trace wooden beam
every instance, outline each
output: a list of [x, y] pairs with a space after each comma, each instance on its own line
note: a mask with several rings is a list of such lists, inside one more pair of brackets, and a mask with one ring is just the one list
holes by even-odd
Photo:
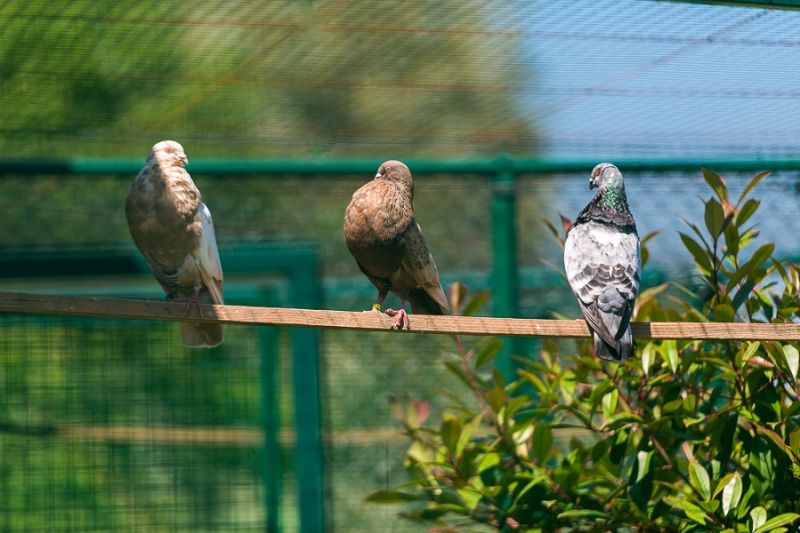
[[[166, 321], [215, 321], [232, 324], [281, 326], [379, 331], [390, 331], [394, 321], [392, 317], [375, 313], [264, 307], [201, 305], [202, 317], [198, 312], [197, 306], [192, 306], [185, 317], [186, 305], [179, 302], [128, 300], [71, 296], [60, 296], [2, 292], [0, 296], [0, 312]], [[590, 336], [584, 320], [557, 320], [418, 315], [411, 315], [411, 333], [478, 335], [581, 338]], [[662, 322], [658, 323], [633, 323], [633, 331], [635, 338], [661, 340], [667, 339], [794, 340], [800, 340], [800, 324]]]

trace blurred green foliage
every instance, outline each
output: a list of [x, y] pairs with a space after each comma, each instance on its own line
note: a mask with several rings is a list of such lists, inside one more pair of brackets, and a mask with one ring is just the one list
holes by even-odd
[[176, 138], [195, 156], [267, 156], [271, 157], [334, 156], [386, 157], [494, 154], [501, 152], [530, 153], [535, 149], [535, 136], [528, 122], [519, 119], [513, 96], [522, 76], [517, 58], [520, 35], [503, 27], [491, 27], [489, 15], [503, 3], [493, 1], [466, 5], [457, 1], [388, 3], [378, 2], [182, 2], [175, 0], [127, 2], [102, 1], [61, 4], [38, 0], [27, 2], [6, 2], [0, 5], [0, 132], [0, 154], [5, 157], [125, 156], [142, 158], [156, 140]]
[[[434, 423], [428, 403], [412, 399], [395, 404], [396, 415], [412, 442], [405, 456], [410, 480], [393, 490], [381, 490], [367, 498], [374, 502], [407, 504], [403, 516], [441, 530], [458, 531], [480, 524], [504, 531], [553, 531], [563, 527], [576, 531], [640, 530], [753, 532], [788, 531], [800, 518], [800, 377], [797, 344], [776, 340], [756, 342], [670, 340], [639, 342], [638, 357], [620, 364], [606, 364], [594, 357], [586, 340], [575, 354], [548, 340], [535, 360], [521, 359], [517, 380], [507, 384], [490, 364], [499, 347], [498, 339], [482, 339], [446, 364], [472, 394], [472, 402], [458, 402]], [[723, 177], [704, 169], [704, 178], [714, 193], [703, 202], [705, 227], [687, 223], [690, 231], [680, 236], [696, 263], [698, 288], [658, 286], [644, 291], [637, 300], [636, 319], [643, 321], [789, 323], [797, 317], [800, 268], [773, 259], [774, 243], [758, 244], [758, 229], [748, 222], [760, 203], [749, 195], [764, 175], [755, 176], [734, 201]]]

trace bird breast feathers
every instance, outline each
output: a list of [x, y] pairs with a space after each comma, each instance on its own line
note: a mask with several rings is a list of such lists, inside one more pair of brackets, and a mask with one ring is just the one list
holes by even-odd
[[406, 230], [413, 222], [413, 210], [408, 198], [397, 186], [386, 180], [372, 180], [357, 190], [346, 210], [345, 219], [345, 229], [346, 237], [364, 241], [377, 242], [394, 239], [398, 234]]

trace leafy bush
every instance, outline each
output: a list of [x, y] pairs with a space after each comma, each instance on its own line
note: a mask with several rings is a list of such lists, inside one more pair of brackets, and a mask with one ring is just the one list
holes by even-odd
[[[467, 349], [447, 365], [472, 393], [474, 404], [457, 401], [437, 425], [429, 422], [430, 405], [411, 399], [395, 403], [396, 412], [411, 442], [405, 458], [411, 481], [393, 490], [380, 491], [367, 498], [373, 502], [406, 504], [403, 516], [442, 531], [494, 528], [506, 531], [569, 530], [602, 531], [623, 529], [701, 531], [786, 531], [800, 516], [800, 412], [797, 346], [777, 339], [759, 342], [718, 340], [639, 342], [636, 358], [620, 364], [605, 364], [591, 354], [589, 341], [579, 343], [579, 354], [564, 354], [563, 347], [548, 339], [536, 359], [520, 359], [516, 380], [507, 384], [490, 363], [499, 350], [500, 340], [485, 337]], [[773, 258], [775, 244], [758, 244], [758, 230], [747, 223], [759, 207], [759, 201], [748, 196], [765, 174], [754, 177], [733, 204], [725, 179], [704, 169], [703, 175], [714, 193], [704, 204], [704, 229], [687, 222], [688, 230], [679, 236], [693, 258], [700, 282], [694, 290], [671, 283], [645, 290], [638, 298], [635, 317], [640, 321], [790, 322], [797, 315], [800, 271]]]

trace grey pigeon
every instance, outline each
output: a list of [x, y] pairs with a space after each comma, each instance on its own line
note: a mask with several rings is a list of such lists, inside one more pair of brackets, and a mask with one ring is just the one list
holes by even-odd
[[[144, 256], [169, 299], [186, 301], [188, 313], [191, 304], [202, 303], [223, 304], [222, 286], [223, 276], [211, 214], [189, 174], [183, 167], [188, 161], [183, 148], [178, 142], [167, 140], [154, 145], [145, 164], [130, 188], [125, 207], [130, 232], [136, 245]], [[186, 347], [213, 347], [223, 343], [223, 329], [219, 323], [180, 323], [181, 341]]]
[[600, 163], [593, 169], [589, 182], [589, 187], [598, 189], [596, 195], [579, 214], [567, 236], [564, 251], [564, 260], [567, 277], [592, 334], [595, 353], [602, 359], [613, 360], [625, 360], [633, 354], [633, 340], [630, 325], [630, 321], [640, 282], [640, 244], [634, 220], [628, 205], [622, 175], [616, 166], [610, 163]]
[[343, 227], [347, 246], [361, 270], [378, 290], [377, 300], [373, 307], [373, 311], [379, 312], [388, 292], [392, 291], [402, 300], [401, 308], [397, 311], [387, 308], [386, 313], [397, 318], [395, 327], [409, 329], [409, 321], [405, 311], [405, 302], [410, 301], [412, 312], [422, 314], [443, 315], [448, 313], [447, 301], [439, 279], [437, 269], [419, 226], [415, 220], [413, 206], [414, 188], [411, 174], [407, 166], [401, 162], [389, 160], [381, 164], [374, 178], [356, 191], [345, 211]]

